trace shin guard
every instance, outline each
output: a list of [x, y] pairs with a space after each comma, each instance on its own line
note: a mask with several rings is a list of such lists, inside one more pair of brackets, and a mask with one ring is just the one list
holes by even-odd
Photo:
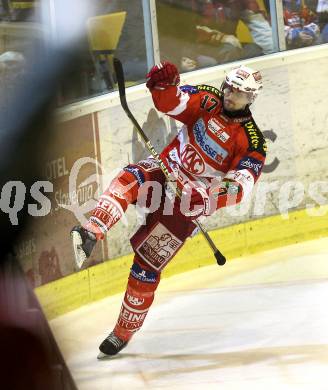
[[141, 328], [151, 305], [154, 299], [154, 293], [160, 281], [160, 274], [152, 270], [147, 266], [141, 263], [136, 255], [132, 266], [126, 290], [121, 308], [120, 314], [114, 329], [114, 334], [122, 340], [127, 341]]

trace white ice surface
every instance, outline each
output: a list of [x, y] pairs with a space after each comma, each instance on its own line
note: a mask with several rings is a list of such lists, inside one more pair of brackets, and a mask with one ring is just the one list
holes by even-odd
[[97, 361], [98, 346], [112, 329], [119, 311], [122, 294], [89, 305], [51, 321], [53, 331], [79, 389], [83, 390], [168, 389], [273, 390], [328, 390], [328, 238], [294, 245], [231, 261], [223, 267], [213, 265], [162, 280], [156, 299], [142, 329], [115, 359]]

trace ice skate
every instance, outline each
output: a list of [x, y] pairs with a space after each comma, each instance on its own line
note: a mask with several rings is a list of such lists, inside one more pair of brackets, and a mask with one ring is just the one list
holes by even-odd
[[129, 341], [125, 341], [121, 339], [114, 334], [114, 332], [111, 332], [107, 338], [103, 341], [99, 347], [100, 352], [97, 357], [99, 359], [103, 359], [112, 357], [116, 355], [124, 348], [125, 348]]
[[85, 260], [90, 256], [93, 249], [97, 241], [95, 234], [87, 230], [81, 226], [75, 226], [71, 231], [71, 235], [74, 253], [75, 258], [75, 262], [78, 268], [81, 268]]

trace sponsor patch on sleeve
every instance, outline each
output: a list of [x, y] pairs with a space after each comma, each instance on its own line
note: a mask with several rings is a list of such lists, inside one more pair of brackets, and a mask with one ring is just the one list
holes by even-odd
[[203, 84], [201, 85], [197, 85], [197, 90], [200, 91], [208, 92], [214, 95], [219, 98], [223, 97], [222, 96], [222, 92], [218, 89], [216, 87]]
[[264, 164], [260, 161], [254, 158], [250, 157], [243, 157], [239, 162], [237, 168], [237, 170], [248, 169], [257, 177], [258, 177], [262, 169], [263, 165]]
[[249, 146], [248, 150], [251, 151], [255, 151], [259, 153], [265, 157], [266, 156], [267, 146], [264, 138], [263, 135], [253, 120], [251, 120], [243, 124], [249, 143]]
[[199, 93], [199, 89], [198, 91], [197, 87], [190, 85], [182, 85], [184, 86], [180, 86], [180, 90], [186, 93], [190, 94], [194, 94]]

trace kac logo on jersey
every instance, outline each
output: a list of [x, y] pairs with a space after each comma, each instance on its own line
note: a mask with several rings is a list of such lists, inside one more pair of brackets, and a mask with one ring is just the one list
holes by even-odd
[[206, 134], [206, 129], [204, 121], [200, 118], [193, 127], [193, 131], [197, 145], [204, 151], [204, 153], [216, 162], [222, 164], [224, 160], [228, 155], [228, 152]]
[[205, 164], [202, 157], [201, 156], [194, 147], [190, 144], [186, 144], [183, 149], [181, 155], [181, 161], [183, 166], [186, 170], [192, 174], [196, 175], [200, 175], [204, 172], [205, 168]]
[[263, 166], [263, 163], [260, 161], [254, 158], [250, 157], [246, 157], [242, 159], [239, 162], [237, 169], [243, 169], [245, 168], [250, 170], [257, 176], [259, 175]]

